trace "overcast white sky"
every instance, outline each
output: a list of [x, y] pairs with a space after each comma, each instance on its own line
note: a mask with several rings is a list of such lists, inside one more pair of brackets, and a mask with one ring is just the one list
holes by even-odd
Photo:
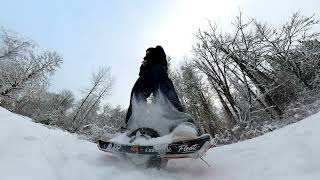
[[227, 28], [240, 9], [249, 17], [255, 17], [270, 24], [278, 25], [287, 20], [293, 12], [299, 11], [304, 15], [309, 16], [316, 12], [316, 18], [320, 17], [320, 0], [270, 0], [266, 1], [258, 0], [144, 0], [60, 0], [53, 1], [33, 0], [25, 1], [13, 0], [0, 0], [1, 9], [0, 14], [0, 26], [13, 30], [37, 42], [41, 48], [55, 50], [59, 52], [65, 59], [61, 69], [54, 75], [50, 89], [56, 92], [66, 89], [70, 89], [79, 97], [80, 90], [88, 86], [90, 74], [93, 69], [103, 65], [110, 66], [115, 80], [112, 94], [106, 101], [114, 105], [120, 105], [124, 108], [128, 107], [131, 89], [138, 75], [139, 67], [146, 49], [151, 46], [162, 45], [168, 55], [172, 57], [173, 65], [177, 64], [189, 55], [194, 39], [193, 33], [200, 27], [204, 27], [208, 19], [216, 22]]

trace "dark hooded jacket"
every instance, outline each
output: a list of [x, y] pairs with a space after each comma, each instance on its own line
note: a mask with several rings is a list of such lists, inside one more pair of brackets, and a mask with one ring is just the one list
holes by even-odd
[[127, 113], [126, 120], [127, 123], [130, 118], [132, 113], [132, 99], [134, 95], [137, 101], [144, 101], [153, 93], [155, 97], [159, 91], [166, 97], [175, 108], [177, 110], [184, 113], [184, 109], [181, 104], [178, 97], [173, 84], [168, 75], [168, 71], [166, 55], [162, 47], [157, 45], [155, 48], [148, 48], [145, 55], [144, 60], [140, 68], [139, 77], [133, 87], [131, 93], [130, 105]]

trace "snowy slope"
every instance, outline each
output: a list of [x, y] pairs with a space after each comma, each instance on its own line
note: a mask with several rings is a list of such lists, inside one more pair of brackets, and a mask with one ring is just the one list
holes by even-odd
[[103, 152], [98, 151], [95, 144], [80, 140], [75, 136], [61, 130], [49, 129], [39, 124], [34, 124], [30, 119], [12, 113], [0, 107], [0, 180], [38, 180], [42, 179], [51, 180], [97, 180], [134, 179], [139, 180], [160, 179], [183, 179], [231, 180], [235, 179], [240, 180], [261, 180], [266, 179], [273, 180], [277, 179], [282, 180], [311, 179], [316, 180], [320, 180], [320, 139], [320, 113], [312, 116], [302, 121], [279, 130], [251, 140], [235, 144], [212, 149], [205, 158], [213, 167], [208, 167], [201, 161], [192, 159], [171, 161], [167, 169], [163, 170], [158, 170], [152, 169], [146, 170], [135, 168], [125, 164], [108, 161]]

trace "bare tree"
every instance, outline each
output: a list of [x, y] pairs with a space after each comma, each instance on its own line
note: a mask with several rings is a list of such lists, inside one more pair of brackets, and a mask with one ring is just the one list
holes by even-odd
[[65, 128], [66, 119], [68, 114], [67, 112], [72, 108], [74, 99], [73, 94], [69, 91], [65, 90], [59, 93], [53, 93], [49, 92], [45, 89], [41, 89], [40, 91], [34, 93], [30, 91], [24, 95], [16, 99], [15, 103], [14, 112], [30, 117], [35, 121], [43, 124], [50, 125], [59, 126], [57, 127]]
[[193, 49], [195, 57], [194, 58], [196, 66], [207, 76], [208, 80], [213, 88], [217, 94], [222, 105], [226, 113], [227, 118], [231, 124], [235, 124], [238, 117], [236, 104], [230, 90], [230, 84], [227, 77], [228, 73], [226, 68], [229, 64], [228, 60], [228, 56], [224, 56], [219, 49], [214, 48], [210, 43], [212, 38], [209, 34], [200, 32], [197, 35], [198, 43]]
[[[301, 43], [317, 37], [320, 34], [312, 32], [312, 27], [318, 24], [318, 21], [314, 19], [314, 16], [308, 17], [301, 16], [299, 13], [295, 13], [290, 20], [279, 30], [260, 23], [254, 19], [244, 20], [241, 12], [234, 23], [234, 33], [223, 35], [222, 33], [218, 33], [217, 26], [209, 23], [209, 29], [200, 31], [197, 34], [198, 43], [194, 48], [196, 64], [199, 69], [206, 74], [213, 87], [217, 93], [221, 103], [223, 106], [228, 118], [240, 120], [248, 116], [248, 108], [243, 109], [233, 98], [232, 91], [236, 90], [239, 92], [244, 90], [247, 101], [249, 101], [249, 114], [257, 111], [254, 101], [257, 101], [260, 107], [277, 119], [282, 115], [286, 105], [295, 98], [295, 83], [292, 78], [288, 78], [288, 73], [282, 73], [286, 71], [289, 72], [302, 82], [302, 83], [311, 90], [310, 71], [306, 71], [308, 75], [302, 70], [306, 63], [303, 63], [307, 58], [297, 49]], [[315, 78], [317, 76], [311, 75]]]
[[46, 51], [39, 53], [35, 50], [35, 45], [32, 41], [24, 39], [20, 37], [16, 34], [10, 32], [6, 30], [1, 30], [0, 33], [0, 96], [6, 97], [18, 90], [22, 89], [29, 84], [43, 82], [41, 83], [46, 83], [48, 76], [53, 74], [60, 66], [63, 61], [61, 56], [56, 53], [57, 52]]
[[[308, 57], [302, 58], [297, 58], [297, 56], [304, 56], [302, 52], [300, 51], [302, 54], [298, 55], [299, 49], [298, 51], [299, 45], [301, 48], [301, 42], [311, 41], [316, 38], [318, 38], [320, 34], [312, 30], [315, 25], [319, 25], [319, 21], [315, 19], [314, 15], [309, 17], [302, 16], [300, 13], [294, 13], [290, 20], [286, 23], [283, 26], [280, 30], [273, 29], [255, 20], [255, 24], [257, 32], [257, 36], [262, 42], [265, 52], [265, 56], [267, 60], [272, 67], [275, 72], [281, 68], [280, 72], [281, 71], [286, 71], [292, 73], [296, 79], [300, 80], [306, 88], [313, 89], [313, 87], [308, 80], [307, 76], [303, 70], [304, 63], [311, 63], [312, 60], [307, 58]], [[303, 61], [307, 59], [308, 62]]]
[[99, 127], [103, 127], [102, 128], [107, 126], [108, 127], [116, 130], [125, 125], [125, 122], [126, 110], [121, 108], [120, 106], [113, 107], [113, 106], [107, 104], [107, 105], [104, 106], [102, 112], [98, 114], [97, 122], [96, 122]]
[[84, 98], [80, 101], [78, 106], [76, 109], [72, 119], [72, 131], [76, 131], [83, 125], [91, 120], [89, 116], [93, 114], [91, 113], [96, 113], [99, 108], [99, 104], [103, 98], [111, 92], [111, 89], [113, 80], [110, 73], [110, 68], [102, 67], [104, 68], [98, 68], [100, 69], [96, 72], [92, 72], [91, 83], [91, 88], [85, 90], [86, 94]]
[[207, 92], [209, 92], [202, 78], [196, 71], [194, 64], [186, 62], [178, 69], [176, 69], [174, 74], [171, 74], [171, 78], [172, 78], [181, 100], [187, 112], [190, 113], [195, 120], [199, 129], [204, 132], [211, 133], [213, 135], [217, 133], [218, 129], [215, 123], [219, 118], [213, 110], [211, 99]]

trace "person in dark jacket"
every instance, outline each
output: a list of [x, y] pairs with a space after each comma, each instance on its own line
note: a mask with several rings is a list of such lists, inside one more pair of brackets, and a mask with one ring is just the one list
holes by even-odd
[[[139, 77], [135, 83], [132, 89], [130, 99], [130, 104], [126, 116], [126, 124], [128, 124], [133, 113], [133, 101], [137, 101], [134, 103], [146, 102], [148, 98], [152, 93], [156, 100], [157, 100], [160, 95], [164, 97], [168, 100], [170, 105], [164, 105], [167, 106], [171, 106], [175, 109], [175, 113], [170, 115], [173, 120], [172, 123], [172, 127], [169, 127], [169, 131], [173, 132], [175, 139], [191, 139], [196, 137], [199, 132], [195, 125], [195, 123], [191, 116], [186, 113], [178, 97], [175, 89], [173, 84], [171, 80], [168, 76], [168, 65], [166, 55], [164, 49], [160, 46], [156, 46], [155, 48], [151, 47], [146, 50], [146, 54], [142, 63], [140, 67]], [[190, 131], [186, 131], [186, 128], [182, 126], [187, 126], [193, 129]]]
[[146, 50], [146, 54], [142, 63], [140, 67], [139, 77], [135, 83], [133, 87], [131, 92], [130, 103], [126, 116], [126, 122], [127, 124], [132, 114], [132, 101], [134, 96], [138, 102], [142, 101], [146, 101], [146, 100], [152, 93], [156, 97], [159, 91], [168, 99], [175, 109], [181, 112], [184, 112], [184, 109], [178, 97], [173, 84], [171, 80], [168, 76], [168, 71], [166, 55], [164, 49], [160, 46], [156, 46], [155, 48], [151, 47]]

